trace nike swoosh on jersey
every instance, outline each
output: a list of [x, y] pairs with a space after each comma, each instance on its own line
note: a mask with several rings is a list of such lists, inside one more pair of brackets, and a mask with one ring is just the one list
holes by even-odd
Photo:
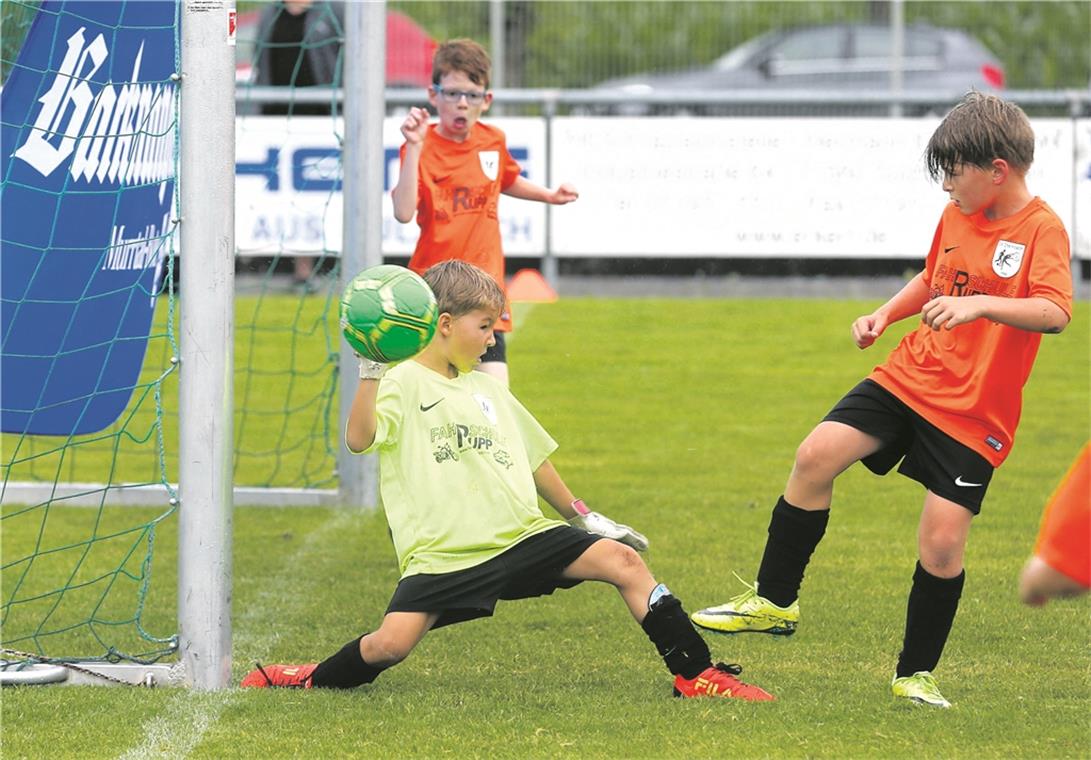
[[419, 406], [421, 412], [426, 412], [437, 405], [445, 399], [443, 397], [435, 402], [426, 406], [422, 402]]
[[963, 481], [960, 474], [954, 481], [957, 486], [964, 487], [979, 487], [983, 484]]
[[945, 247], [944, 249], [944, 253], [948, 253], [960, 247], [959, 245], [953, 245], [955, 246]]

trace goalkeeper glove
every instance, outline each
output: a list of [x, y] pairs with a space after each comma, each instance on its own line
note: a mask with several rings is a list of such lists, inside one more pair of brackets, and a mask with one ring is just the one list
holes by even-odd
[[361, 380], [380, 380], [388, 368], [387, 364], [373, 361], [364, 357], [359, 357], [359, 376]]
[[619, 541], [638, 551], [646, 551], [650, 543], [645, 536], [627, 525], [617, 523], [609, 518], [599, 513], [588, 510], [582, 500], [578, 499], [571, 504], [578, 514], [568, 520], [568, 524], [594, 534]]

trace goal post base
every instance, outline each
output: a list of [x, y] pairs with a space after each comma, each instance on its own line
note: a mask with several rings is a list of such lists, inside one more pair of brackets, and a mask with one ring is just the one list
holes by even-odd
[[48, 663], [27, 664], [23, 662], [0, 660], [0, 686], [27, 685], [110, 686], [139, 686], [152, 687], [185, 685], [184, 672], [181, 663], [143, 665], [139, 664], [98, 662]]

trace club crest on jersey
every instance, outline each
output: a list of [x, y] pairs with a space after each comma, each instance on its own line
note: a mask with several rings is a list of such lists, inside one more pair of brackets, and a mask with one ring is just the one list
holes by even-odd
[[477, 402], [483, 414], [490, 423], [494, 425], [498, 425], [498, 420], [495, 408], [490, 398], [481, 394], [473, 394], [473, 397]]
[[997, 275], [1003, 278], [1010, 278], [1019, 271], [1025, 251], [1026, 245], [1000, 239], [992, 257], [992, 268]]
[[488, 179], [495, 181], [498, 175], [499, 155], [499, 151], [480, 151], [478, 155], [482, 170]]

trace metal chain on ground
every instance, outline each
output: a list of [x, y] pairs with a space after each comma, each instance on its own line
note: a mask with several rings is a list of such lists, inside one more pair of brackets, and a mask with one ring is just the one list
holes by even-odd
[[14, 655], [27, 660], [32, 660], [37, 664], [44, 664], [60, 666], [74, 671], [120, 685], [131, 686], [143, 686], [150, 687], [154, 686], [154, 682], [147, 679], [140, 683], [134, 683], [98, 672], [69, 662], [59, 661], [26, 652], [5, 648], [0, 648], [0, 654], [7, 655]]

